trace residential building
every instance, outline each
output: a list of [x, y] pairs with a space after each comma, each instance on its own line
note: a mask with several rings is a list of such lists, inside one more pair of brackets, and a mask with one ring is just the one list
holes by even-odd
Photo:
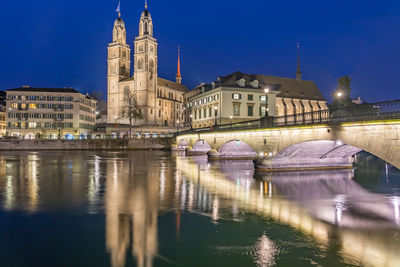
[[71, 88], [32, 88], [28, 86], [6, 90], [7, 107], [6, 111], [7, 135], [27, 139], [34, 139], [38, 138], [49, 139], [56, 139], [60, 138], [64, 139], [85, 138], [89, 135], [94, 128], [96, 120], [96, 101], [88, 95], [82, 94], [76, 90]]
[[267, 106], [269, 116], [279, 117], [328, 109], [324, 98], [315, 83], [311, 81], [306, 81], [301, 79], [301, 73], [298, 71], [296, 79], [253, 74], [248, 74], [236, 72], [224, 77], [219, 77], [217, 81], [208, 86], [203, 86], [201, 92], [190, 98], [187, 106], [192, 107], [193, 124], [193, 128], [209, 127], [215, 125], [226, 124], [244, 121], [255, 120], [265, 116], [266, 108], [266, 95], [264, 91], [265, 87], [269, 89]]
[[5, 102], [0, 102], [0, 138], [3, 138], [5, 136], [6, 132], [6, 107]]
[[[184, 120], [184, 93], [188, 90], [182, 83], [182, 77], [180, 69], [179, 47], [178, 50], [178, 60], [176, 81], [171, 81], [158, 76], [158, 43], [153, 34], [153, 21], [146, 4], [145, 9], [141, 15], [139, 25], [139, 34], [134, 40], [133, 63], [130, 58], [131, 52], [130, 46], [126, 40], [126, 27], [119, 11], [118, 16], [114, 23], [113, 34], [113, 40], [108, 46], [108, 74], [107, 78], [108, 82], [107, 101], [108, 124], [129, 124], [129, 118], [120, 118], [120, 113], [121, 109], [124, 105], [124, 93], [127, 89], [134, 93], [138, 106], [139, 112], [144, 117], [140, 119], [134, 119], [134, 127], [141, 127], [142, 129], [156, 126], [160, 127], [160, 131], [164, 131], [168, 127], [176, 127], [183, 126]], [[131, 76], [131, 67], [133, 70], [133, 76]], [[141, 131], [139, 128], [134, 130]]]

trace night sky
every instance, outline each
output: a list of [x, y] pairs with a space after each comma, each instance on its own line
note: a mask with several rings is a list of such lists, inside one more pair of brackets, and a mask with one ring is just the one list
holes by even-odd
[[[289, 77], [295, 77], [296, 67], [296, 42], [301, 42], [301, 63], [304, 80], [314, 80], [328, 101], [336, 85], [337, 78], [343, 75], [349, 75], [353, 78], [352, 93], [353, 98], [360, 96], [369, 102], [400, 98], [400, 1], [284, 1], [255, 0], [251, 1], [205, 0], [149, 0], [149, 9], [153, 19], [155, 36], [159, 43], [159, 76], [175, 80], [177, 45], [181, 45], [181, 55], [183, 83], [192, 88], [202, 82], [210, 82], [221, 76], [237, 71]], [[106, 92], [106, 59], [107, 45], [112, 39], [112, 31], [118, 0], [23, 1], [0, 0], [0, 33], [1, 39], [0, 90], [27, 85], [38, 87], [72, 87], [84, 92], [96, 90]], [[128, 31], [127, 36], [130, 46], [138, 32], [139, 17], [144, 7], [144, 0], [121, 0], [122, 15]]]

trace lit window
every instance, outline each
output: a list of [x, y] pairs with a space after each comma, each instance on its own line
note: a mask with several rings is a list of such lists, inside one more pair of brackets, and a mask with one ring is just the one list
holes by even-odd
[[37, 107], [38, 106], [34, 103], [30, 103], [29, 105], [29, 109], [36, 109]]
[[261, 95], [260, 97], [260, 101], [263, 102], [267, 101], [266, 100], [266, 96], [265, 95]]
[[232, 93], [232, 97], [234, 100], [238, 100], [241, 99], [241, 94], [234, 93], [233, 95]]
[[18, 103], [11, 103], [11, 108], [18, 108]]

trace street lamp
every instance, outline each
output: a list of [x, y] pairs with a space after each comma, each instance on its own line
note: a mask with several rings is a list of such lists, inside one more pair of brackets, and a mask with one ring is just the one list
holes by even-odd
[[232, 121], [233, 117], [234, 116], [230, 115], [231, 127], [233, 122]]
[[265, 88], [264, 90], [265, 96], [265, 117], [267, 118], [269, 116], [268, 113], [268, 94], [270, 91], [270, 89], [269, 88]]
[[214, 113], [214, 125], [217, 125], [216, 118], [217, 120], [217, 112], [218, 108], [216, 105], [214, 108], [215, 112]]
[[338, 93], [336, 94], [338, 98], [341, 98], [343, 94], [341, 93], [343, 92], [338, 91], [340, 92], [336, 92]]
[[178, 119], [177, 121], [177, 134], [179, 131], [179, 123], [180, 123]]

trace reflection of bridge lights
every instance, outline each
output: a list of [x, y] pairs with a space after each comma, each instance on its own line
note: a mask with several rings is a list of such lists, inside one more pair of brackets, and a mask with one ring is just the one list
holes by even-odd
[[394, 196], [393, 198], [392, 196], [391, 203], [393, 204], [395, 213], [395, 218], [397, 223], [400, 223], [400, 197], [398, 196]]
[[343, 211], [346, 209], [346, 203], [345, 205], [346, 199], [344, 195], [337, 195], [335, 198], [336, 218], [335, 216], [336, 224], [340, 225]]
[[219, 202], [219, 201], [217, 197], [216, 197], [213, 202], [212, 218], [213, 221], [217, 221], [218, 219]]
[[189, 210], [192, 210], [193, 206], [194, 198], [194, 186], [193, 182], [190, 182], [189, 188], [189, 192], [188, 207]]
[[160, 200], [163, 200], [164, 199], [165, 185], [165, 181], [166, 179], [165, 174], [165, 170], [164, 163], [162, 163], [160, 174], [160, 193], [159, 191]]
[[272, 196], [272, 182], [269, 182], [269, 191], [268, 189], [269, 198], [273, 197]]
[[183, 180], [182, 183], [181, 198], [181, 209], [182, 211], [185, 207], [186, 201], [186, 191], [187, 189], [186, 184], [186, 180]]

